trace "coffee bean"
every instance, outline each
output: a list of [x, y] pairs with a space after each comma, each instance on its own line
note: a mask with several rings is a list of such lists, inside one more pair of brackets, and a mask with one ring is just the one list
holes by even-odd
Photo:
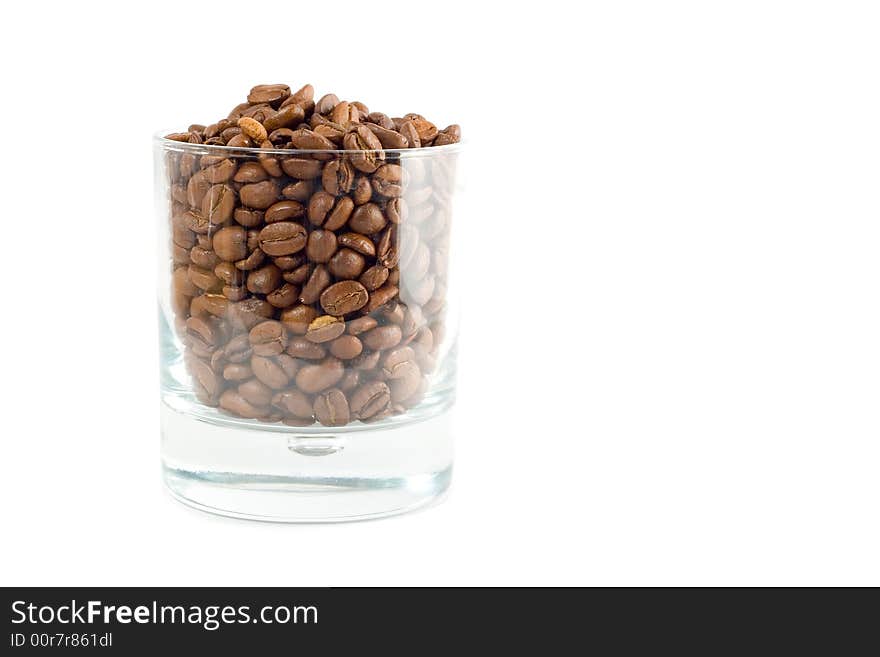
[[328, 193], [323, 191], [319, 191], [312, 196], [309, 202], [308, 209], [308, 218], [311, 223], [316, 226], [322, 226], [326, 219], [327, 215], [333, 207], [335, 203], [335, 197]]
[[263, 408], [269, 405], [274, 394], [270, 388], [254, 377], [242, 383], [237, 387], [237, 391], [241, 397], [254, 406], [259, 408]]
[[233, 217], [236, 222], [244, 227], [253, 228], [261, 225], [264, 220], [264, 212], [259, 210], [255, 210], [243, 207], [237, 207], [233, 213]]
[[383, 148], [390, 149], [403, 149], [408, 147], [408, 141], [403, 135], [393, 130], [377, 124], [368, 124], [366, 126], [377, 138]]
[[318, 229], [312, 231], [309, 235], [306, 249], [307, 255], [312, 262], [324, 263], [328, 262], [335, 251], [336, 251], [337, 241], [336, 235], [331, 231]]
[[[308, 180], [301, 180], [290, 183], [282, 189], [281, 194], [285, 199], [297, 201], [301, 204], [307, 203], [310, 199], [314, 187], [312, 182]], [[303, 209], [298, 216], [300, 216], [304, 213]]]
[[191, 264], [188, 269], [188, 277], [191, 283], [202, 290], [215, 292], [220, 290], [222, 286], [221, 282], [211, 270], [207, 270]]
[[284, 173], [292, 178], [303, 180], [310, 180], [319, 177], [322, 172], [322, 163], [314, 159], [302, 157], [292, 157], [281, 160], [281, 167]]
[[283, 107], [273, 114], [265, 119], [263, 126], [266, 131], [274, 131], [280, 128], [284, 128], [298, 125], [306, 117], [302, 107], [295, 104], [291, 104]]
[[305, 335], [308, 329], [309, 324], [316, 318], [317, 312], [311, 307], [307, 305], [298, 305], [285, 310], [281, 313], [280, 320], [291, 333], [298, 335]]
[[288, 85], [282, 84], [265, 84], [254, 86], [251, 90], [247, 97], [248, 103], [254, 104], [263, 103], [273, 104], [277, 103], [279, 104], [290, 95], [290, 89]]
[[355, 279], [362, 274], [365, 264], [365, 259], [360, 253], [348, 248], [342, 248], [337, 251], [330, 260], [328, 267], [330, 272], [336, 277], [340, 279]]
[[364, 316], [347, 322], [347, 332], [352, 335], [358, 335], [367, 331], [377, 326], [378, 322], [374, 317]]
[[368, 234], [376, 233], [386, 226], [386, 220], [379, 206], [374, 203], [368, 203], [356, 208], [348, 222], [351, 229], [357, 233]]
[[341, 335], [345, 330], [345, 323], [340, 318], [329, 315], [326, 315], [317, 317], [310, 323], [305, 336], [307, 340], [316, 343], [322, 343], [332, 341]]
[[289, 342], [287, 349], [287, 353], [293, 357], [314, 360], [321, 359], [325, 357], [327, 353], [326, 349], [320, 345], [310, 341], [304, 337], [294, 337]]
[[256, 162], [250, 161], [241, 163], [233, 179], [236, 183], [256, 183], [261, 182], [267, 179], [268, 175], [263, 167]]
[[[355, 178], [354, 169], [348, 160], [334, 160], [325, 165], [322, 175], [322, 184], [325, 191], [332, 195], [337, 196], [350, 192], [352, 188]], [[333, 144], [327, 141], [328, 144]]]
[[341, 316], [359, 310], [367, 304], [369, 297], [367, 290], [358, 281], [346, 280], [334, 284], [326, 288], [320, 296], [320, 302], [325, 311], [331, 315]]
[[240, 189], [239, 194], [242, 203], [246, 206], [252, 208], [265, 210], [278, 200], [279, 190], [276, 182], [272, 180], [267, 180], [257, 183], [246, 184]]
[[243, 271], [251, 271], [259, 267], [265, 259], [265, 254], [260, 248], [255, 248], [246, 258], [235, 262], [236, 268]]
[[340, 246], [347, 247], [367, 256], [376, 256], [376, 251], [374, 243], [367, 236], [357, 233], [348, 232], [339, 236], [338, 241]]
[[331, 342], [329, 347], [331, 355], [343, 360], [348, 360], [359, 356], [363, 350], [362, 342], [356, 337], [352, 335], [341, 335]]
[[264, 219], [267, 224], [283, 221], [300, 217], [305, 214], [305, 209], [302, 204], [297, 201], [286, 199], [273, 204], [265, 212]]
[[224, 183], [211, 186], [201, 203], [201, 213], [211, 224], [218, 225], [228, 222], [232, 217], [236, 201], [234, 189]]
[[249, 364], [229, 363], [223, 369], [223, 378], [229, 381], [234, 381], [239, 382], [249, 379], [254, 376], [253, 372]]
[[220, 229], [214, 236], [212, 242], [214, 251], [218, 257], [227, 262], [233, 262], [245, 258], [247, 254], [247, 233], [244, 228], [237, 226], [229, 226]]
[[362, 385], [353, 392], [350, 399], [350, 408], [353, 415], [362, 420], [371, 418], [386, 411], [389, 407], [391, 402], [391, 396], [389, 388], [384, 382], [373, 381]]
[[381, 265], [374, 265], [363, 272], [358, 280], [367, 290], [371, 292], [380, 288], [388, 278], [389, 272], [388, 268]]
[[290, 415], [298, 418], [309, 419], [313, 418], [313, 404], [307, 396], [298, 390], [287, 390], [274, 394], [270, 406], [286, 415]]
[[264, 252], [271, 256], [279, 256], [293, 254], [303, 249], [307, 242], [306, 229], [301, 225], [294, 222], [277, 222], [265, 226], [259, 233], [260, 247]]
[[369, 301], [363, 309], [364, 314], [368, 314], [373, 312], [396, 298], [399, 292], [398, 286], [387, 283], [369, 294]]
[[332, 386], [338, 382], [342, 377], [344, 373], [344, 368], [341, 361], [333, 357], [328, 357], [319, 363], [303, 366], [296, 375], [296, 384], [299, 389], [308, 394], [319, 392]]
[[280, 269], [272, 263], [251, 272], [247, 278], [247, 288], [251, 293], [267, 294], [273, 291], [281, 285], [282, 277]]
[[241, 417], [255, 419], [265, 415], [267, 413], [266, 409], [262, 409], [255, 406], [249, 402], [237, 392], [233, 390], [227, 389], [221, 395], [219, 399], [219, 404], [222, 409]]
[[329, 272], [324, 265], [320, 264], [315, 267], [306, 283], [303, 287], [300, 296], [300, 301], [305, 304], [312, 304], [317, 302], [322, 292], [331, 284], [331, 277]]
[[370, 351], [368, 352], [364, 352], [359, 356], [353, 359], [349, 363], [350, 366], [362, 371], [368, 371], [375, 370], [379, 363], [381, 352]]
[[393, 325], [377, 327], [365, 333], [362, 337], [364, 344], [369, 348], [376, 351], [388, 349], [398, 344], [402, 338], [402, 332], [399, 326]]
[[354, 209], [355, 205], [354, 201], [348, 197], [343, 197], [337, 200], [333, 208], [330, 212], [324, 224], [325, 230], [337, 230], [343, 226], [349, 219]]
[[266, 300], [276, 308], [287, 308], [294, 305], [297, 301], [299, 296], [300, 290], [295, 284], [285, 283], [266, 295]]
[[290, 379], [282, 367], [274, 359], [262, 356], [254, 355], [251, 359], [250, 365], [254, 375], [257, 379], [265, 385], [276, 390], [284, 388], [289, 385]]
[[262, 356], [269, 356], [282, 353], [287, 345], [287, 337], [286, 330], [282, 324], [278, 321], [268, 320], [255, 325], [249, 332], [249, 338], [254, 354]]
[[333, 388], [318, 395], [316, 398], [313, 406], [315, 418], [322, 424], [326, 426], [341, 426], [347, 424], [350, 420], [350, 413], [347, 399], [344, 393], [340, 389]]

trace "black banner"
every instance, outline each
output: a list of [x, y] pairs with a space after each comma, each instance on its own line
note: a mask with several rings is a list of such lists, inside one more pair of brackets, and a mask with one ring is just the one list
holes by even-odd
[[324, 656], [354, 649], [361, 653], [404, 654], [510, 647], [542, 654], [583, 653], [600, 641], [616, 655], [648, 649], [698, 649], [710, 654], [721, 647], [757, 652], [790, 650], [796, 644], [836, 654], [848, 654], [868, 636], [869, 646], [877, 643], [869, 633], [877, 620], [877, 591], [828, 589], [421, 589], [172, 588], [2, 588], [4, 628], [0, 651], [4, 655], [44, 653], [132, 655], [145, 651], [169, 651], [173, 656], [189, 648], [201, 653], [244, 655], [257, 647], [290, 651], [318, 648]]

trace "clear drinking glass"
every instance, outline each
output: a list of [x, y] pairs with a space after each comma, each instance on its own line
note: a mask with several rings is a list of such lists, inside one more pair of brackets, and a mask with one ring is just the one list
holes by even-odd
[[220, 514], [272, 521], [331, 521], [369, 518], [399, 513], [428, 503], [448, 488], [453, 464], [448, 411], [454, 402], [457, 312], [449, 266], [451, 220], [456, 199], [459, 144], [413, 149], [373, 151], [320, 151], [243, 148], [177, 142], [157, 136], [154, 141], [158, 225], [160, 233], [159, 296], [161, 393], [161, 447], [164, 479], [172, 494], [184, 503]]

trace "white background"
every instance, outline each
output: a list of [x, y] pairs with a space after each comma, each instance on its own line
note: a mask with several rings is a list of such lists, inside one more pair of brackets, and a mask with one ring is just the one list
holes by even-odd
[[[873, 2], [730, 2], [484, 3], [338, 2], [8, 3], [2, 11], [2, 312], [1, 584], [183, 585], [880, 584], [880, 446], [880, 314], [878, 310], [880, 176], [880, 22]], [[418, 111], [443, 124], [460, 122], [468, 143], [468, 215], [456, 218], [461, 245], [453, 264], [470, 282], [464, 291], [455, 475], [450, 498], [432, 509], [393, 519], [337, 526], [278, 526], [221, 519], [184, 508], [164, 493], [159, 477], [152, 132], [220, 118], [257, 82], [308, 83], [391, 114]]]

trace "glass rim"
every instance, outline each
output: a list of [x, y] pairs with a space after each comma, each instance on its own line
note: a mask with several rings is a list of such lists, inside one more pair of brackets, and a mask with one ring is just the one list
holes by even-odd
[[174, 130], [162, 130], [153, 134], [153, 142], [165, 150], [204, 155], [213, 153], [231, 155], [235, 154], [257, 156], [264, 154], [277, 156], [284, 155], [294, 156], [299, 155], [330, 155], [334, 156], [373, 153], [394, 154], [406, 158], [439, 156], [459, 152], [463, 146], [463, 141], [445, 145], [414, 148], [363, 150], [335, 149], [293, 149], [277, 148], [269, 149], [254, 147], [232, 147], [223, 145], [183, 142], [167, 139], [164, 135], [173, 134]]

